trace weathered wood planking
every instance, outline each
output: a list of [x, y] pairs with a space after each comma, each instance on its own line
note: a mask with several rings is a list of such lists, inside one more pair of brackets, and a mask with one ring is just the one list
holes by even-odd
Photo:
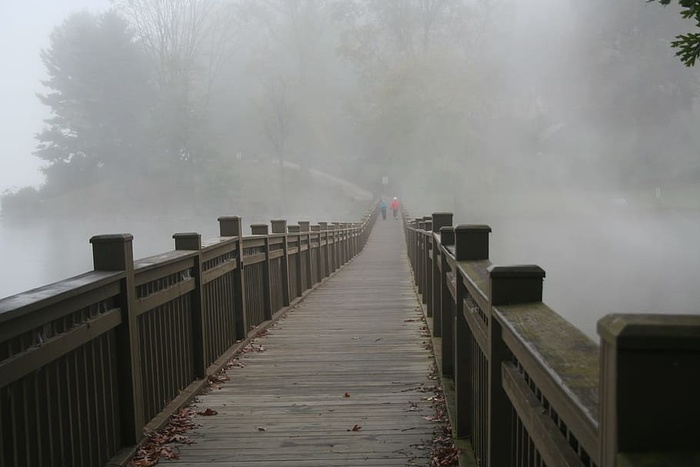
[[[364, 252], [275, 325], [266, 337], [256, 339], [255, 346], [264, 345], [264, 351], [244, 354], [239, 358], [246, 366], [227, 371], [231, 380], [221, 384], [220, 388], [200, 397], [196, 409], [212, 408], [219, 415], [196, 418], [202, 426], [190, 434], [195, 444], [180, 447], [180, 459], [162, 463], [189, 466], [365, 466], [428, 465], [434, 423], [425, 419], [433, 415], [427, 388], [435, 384], [428, 376], [432, 361], [420, 331], [420, 313], [414, 292], [399, 222], [379, 220]], [[351, 431], [356, 424], [360, 431]]]

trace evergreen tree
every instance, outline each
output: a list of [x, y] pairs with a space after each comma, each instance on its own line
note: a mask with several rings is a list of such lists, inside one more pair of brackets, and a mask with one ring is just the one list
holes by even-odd
[[51, 91], [38, 96], [42, 103], [50, 107], [52, 115], [46, 122], [47, 126], [37, 136], [39, 143], [35, 154], [48, 163], [44, 170], [47, 176], [47, 185], [57, 191], [84, 184], [106, 175], [110, 176], [139, 169], [145, 155], [145, 131], [148, 127], [150, 90], [148, 70], [142, 53], [125, 21], [114, 11], [97, 16], [82, 11], [72, 15], [52, 32], [50, 47], [42, 52], [42, 59], [49, 78], [42, 83]]

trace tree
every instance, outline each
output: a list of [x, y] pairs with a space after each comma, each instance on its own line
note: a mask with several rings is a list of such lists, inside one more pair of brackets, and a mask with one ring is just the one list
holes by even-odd
[[170, 162], [186, 161], [192, 164], [206, 151], [208, 136], [207, 119], [213, 83], [222, 67], [230, 57], [236, 30], [234, 10], [231, 5], [213, 0], [121, 0], [116, 3], [129, 20], [142, 47], [149, 60], [152, 72], [156, 79], [158, 94], [158, 101], [154, 114], [157, 133], [160, 137], [166, 159]]
[[145, 150], [144, 130], [149, 118], [149, 77], [143, 54], [134, 41], [134, 37], [126, 22], [115, 11], [96, 16], [85, 12], [72, 15], [53, 31], [49, 48], [40, 53], [49, 78], [43, 83], [51, 92], [37, 95], [42, 103], [50, 107], [53, 115], [45, 121], [47, 125], [37, 137], [39, 143], [35, 155], [46, 161], [47, 184], [59, 190], [87, 183], [104, 174], [113, 175], [127, 168], [131, 170], [139, 169]]
[[390, 0], [379, 2], [367, 0], [340, 3], [336, 11], [344, 26], [340, 53], [355, 68], [360, 87], [350, 107], [361, 135], [360, 139], [366, 142], [364, 163], [374, 165], [375, 171], [390, 173], [397, 178], [423, 183], [427, 178], [417, 175], [439, 167], [445, 172], [474, 172], [464, 168], [474, 164], [481, 154], [477, 149], [478, 138], [475, 125], [485, 119], [482, 111], [486, 106], [475, 101], [481, 99], [477, 81], [478, 75], [485, 75], [489, 67], [477, 59], [483, 42], [475, 40], [484, 31], [479, 27], [487, 18], [480, 9], [483, 2], [476, 4], [462, 0]]
[[[671, 43], [672, 47], [679, 49], [676, 54], [685, 65], [689, 67], [695, 65], [697, 59], [700, 55], [700, 33], [696, 32], [689, 32], [691, 33], [681, 34], [676, 37], [676, 40]], [[679, 0], [678, 2], [682, 8], [681, 16], [686, 19], [693, 19], [698, 27], [700, 27], [700, 0]], [[647, 0], [648, 3], [657, 1], [664, 6], [671, 4], [671, 0]]]

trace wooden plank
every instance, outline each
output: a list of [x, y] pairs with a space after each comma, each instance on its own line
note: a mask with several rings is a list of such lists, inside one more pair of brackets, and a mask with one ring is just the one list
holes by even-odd
[[201, 253], [203, 262], [205, 262], [228, 253], [237, 251], [237, 245], [236, 238], [226, 237], [219, 237], [218, 239], [214, 239], [202, 244], [202, 249]]
[[122, 323], [121, 309], [116, 308], [106, 312], [48, 340], [39, 346], [34, 347], [4, 360], [0, 365], [0, 387], [4, 387], [83, 345]]
[[266, 253], [257, 253], [259, 254], [254, 254], [249, 256], [245, 256], [243, 260], [244, 266], [248, 266], [266, 261]]
[[224, 263], [216, 267], [203, 272], [202, 275], [202, 283], [205, 284], [210, 282], [236, 269], [237, 267], [237, 263], [235, 260], [231, 260]]
[[531, 304], [501, 306], [494, 309], [495, 318], [502, 324], [502, 338], [549, 402], [589, 454], [597, 457], [598, 437], [598, 425], [599, 357], [597, 344], [575, 327], [544, 304], [540, 302]]
[[180, 446], [179, 459], [160, 463], [195, 466], [213, 465], [258, 466], [269, 465], [306, 466], [367, 465], [371, 466], [429, 465], [430, 443], [435, 424], [427, 419], [434, 414], [429, 397], [433, 395], [429, 388], [436, 383], [428, 377], [432, 361], [421, 331], [420, 310], [413, 289], [399, 223], [378, 223], [365, 250], [292, 309], [261, 338], [255, 340], [254, 348], [261, 350], [240, 354], [241, 366], [228, 370], [229, 381], [199, 398], [197, 409], [211, 408], [219, 413], [215, 416], [196, 418], [202, 426], [189, 435], [197, 444]]
[[547, 412], [518, 371], [514, 364], [507, 362], [502, 365], [503, 387], [511, 402], [518, 416], [521, 420], [540, 455], [546, 465], [566, 467], [580, 467], [582, 463], [574, 449], [569, 445], [568, 441], [551, 418], [547, 414]]
[[62, 301], [55, 302], [43, 309], [36, 310], [32, 313], [25, 315], [18, 315], [17, 319], [4, 322], [0, 328], [0, 342], [5, 342], [18, 335], [57, 320], [64, 316], [75, 312], [101, 302], [111, 297], [118, 295], [120, 290], [120, 281], [123, 274], [120, 273], [112, 277], [116, 279], [114, 282], [104, 283], [101, 287], [93, 289], [89, 289], [78, 295], [73, 295]]
[[168, 302], [195, 290], [195, 280], [191, 278], [178, 282], [171, 286], [151, 294], [141, 299], [136, 300], [136, 316], [138, 316]]
[[134, 262], [134, 270], [135, 278], [134, 286], [138, 287], [147, 283], [161, 279], [170, 275], [175, 274], [193, 267], [195, 258], [198, 254], [197, 252], [183, 251], [175, 251], [161, 255], [158, 255]]
[[124, 272], [98, 271], [89, 272], [45, 286], [34, 289], [15, 295], [0, 299], [0, 325], [7, 322], [32, 313], [39, 309], [48, 308], [58, 303], [87, 293], [95, 289], [99, 289], [121, 280], [124, 276]]

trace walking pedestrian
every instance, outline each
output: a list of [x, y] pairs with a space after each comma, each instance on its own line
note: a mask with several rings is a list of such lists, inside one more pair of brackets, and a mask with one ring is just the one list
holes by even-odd
[[391, 208], [393, 212], [394, 218], [394, 219], [398, 219], [398, 213], [400, 205], [398, 200], [397, 197], [394, 197], [392, 202], [391, 204]]

